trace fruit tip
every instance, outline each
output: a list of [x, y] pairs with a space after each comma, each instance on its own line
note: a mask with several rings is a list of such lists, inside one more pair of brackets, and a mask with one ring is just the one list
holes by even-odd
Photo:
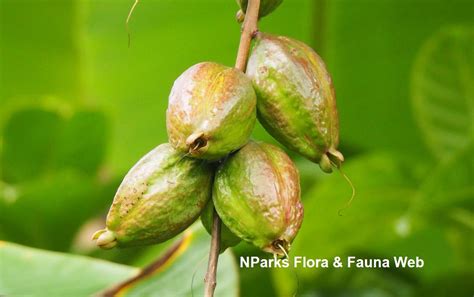
[[320, 160], [319, 163], [321, 169], [326, 173], [331, 173], [333, 170], [333, 168], [340, 169], [341, 166], [344, 160], [344, 158], [343, 154], [339, 151], [333, 148], [330, 148], [326, 153], [322, 155]]
[[288, 255], [291, 245], [289, 242], [283, 239], [275, 239], [270, 245], [263, 249], [265, 251], [273, 254], [279, 256], [285, 256], [286, 258], [290, 257]]
[[187, 144], [189, 150], [189, 154], [194, 155], [199, 155], [207, 151], [208, 145], [208, 140], [202, 132], [198, 132], [190, 135], [186, 140], [186, 146]]
[[107, 229], [102, 229], [95, 232], [92, 237], [92, 240], [96, 240], [96, 245], [103, 249], [110, 249], [116, 246], [117, 242], [115, 233]]
[[333, 167], [329, 158], [327, 154], [323, 154], [321, 157], [320, 162], [319, 160], [319, 165], [322, 171], [326, 173], [331, 173], [333, 169], [331, 168]]

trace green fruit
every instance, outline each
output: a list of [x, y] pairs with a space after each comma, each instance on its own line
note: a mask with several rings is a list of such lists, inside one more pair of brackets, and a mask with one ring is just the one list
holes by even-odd
[[189, 154], [194, 157], [211, 160], [217, 160], [238, 149], [247, 143], [256, 120], [256, 97], [251, 82], [244, 73], [236, 69], [209, 62], [205, 62], [193, 66], [184, 72], [175, 82], [170, 95], [167, 113], [167, 128], [170, 143], [178, 150]]
[[291, 243], [295, 237], [301, 225], [303, 217], [303, 208], [300, 198], [299, 174], [294, 164], [284, 151], [273, 145], [252, 141], [236, 153], [230, 156], [217, 171], [213, 188], [213, 200], [216, 210], [223, 222], [235, 235], [267, 252], [281, 255], [289, 251]]
[[[275, 10], [283, 1], [284, 0], [262, 0], [260, 1], [259, 14], [259, 18], [263, 17], [269, 14]], [[238, 13], [237, 15], [241, 14], [241, 17], [238, 16], [237, 19], [240, 23], [241, 22], [243, 21], [246, 10], [247, 10], [248, 0], [237, 0], [237, 3], [241, 9]]]
[[116, 246], [123, 247], [153, 244], [165, 241], [175, 236], [192, 224], [199, 216], [211, 196], [213, 173], [212, 167], [204, 161], [185, 157], [174, 149], [168, 144], [162, 144], [143, 157], [128, 173], [120, 185], [108, 214], [106, 224], [106, 229], [97, 231], [93, 236], [98, 246], [107, 249]]
[[331, 78], [322, 59], [307, 45], [299, 41], [285, 37], [265, 34], [259, 34], [248, 64], [247, 73], [252, 80], [258, 98], [257, 102], [258, 118], [267, 131], [276, 139], [290, 149], [319, 164], [323, 171], [331, 172], [333, 166], [338, 167], [344, 160], [343, 156], [337, 149], [339, 138], [339, 127], [334, 88]]
[[[225, 224], [221, 222], [221, 229], [220, 253], [224, 252], [228, 247], [234, 246], [241, 242], [241, 239], [232, 233]], [[210, 200], [201, 214], [201, 221], [203, 225], [210, 235], [212, 231], [213, 221], [214, 206], [211, 198]]]

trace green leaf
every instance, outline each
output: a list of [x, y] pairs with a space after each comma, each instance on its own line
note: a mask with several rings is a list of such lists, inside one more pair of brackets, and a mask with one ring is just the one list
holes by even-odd
[[447, 273], [441, 277], [435, 280], [429, 285], [418, 289], [416, 296], [446, 297], [447, 296], [471, 296], [474, 291], [474, 284], [471, 279], [474, 279], [474, 273], [471, 266], [470, 269], [466, 271], [457, 272], [453, 273]]
[[474, 184], [471, 182], [474, 175], [474, 160], [472, 157], [474, 153], [474, 141], [436, 165], [434, 169], [430, 171], [420, 189], [420, 197], [414, 203], [417, 209], [422, 212], [434, 212], [436, 217], [449, 215], [448, 208], [454, 208], [463, 207], [472, 212], [474, 193]]
[[67, 121], [59, 139], [56, 160], [56, 166], [59, 168], [73, 168], [88, 174], [95, 174], [105, 155], [107, 138], [108, 137], [107, 128], [107, 120], [105, 116], [102, 112], [94, 111], [78, 111]]
[[[181, 239], [177, 241], [178, 245], [175, 245], [175, 251], [169, 256], [167, 261], [163, 264], [164, 270], [159, 269], [157, 274], [154, 273], [138, 281], [130, 284], [124, 289], [115, 292], [122, 296], [197, 296], [202, 296], [204, 289], [204, 279], [207, 266], [207, 261], [210, 243], [210, 237], [202, 226], [198, 223], [186, 231]], [[237, 269], [235, 261], [230, 250], [221, 254], [219, 258], [217, 274], [217, 284], [215, 296], [238, 296], [238, 280]]]
[[101, 212], [109, 203], [113, 193], [102, 193], [102, 186], [88, 176], [72, 171], [58, 171], [57, 173], [27, 182], [15, 185], [4, 184], [0, 192], [0, 224], [4, 226], [3, 231], [3, 239], [42, 248], [65, 251], [69, 249], [71, 242], [80, 226], [89, 218]]
[[425, 217], [429, 225], [442, 227], [449, 235], [449, 240], [453, 250], [455, 250], [457, 258], [456, 265], [459, 268], [470, 269], [470, 261], [465, 261], [472, 256], [472, 233], [474, 229], [474, 185], [471, 180], [474, 175], [474, 160], [472, 157], [474, 153], [474, 143], [471, 144], [445, 159], [437, 165], [429, 174], [420, 189], [420, 193], [413, 202], [411, 208], [411, 217], [420, 216]]
[[[255, 265], [253, 268], [240, 268], [239, 272], [240, 284], [240, 296], [248, 296], [271, 297], [278, 296], [276, 289], [277, 285], [273, 282], [271, 269], [263, 268]], [[256, 256], [262, 258], [268, 259], [273, 256], [262, 251], [249, 243], [243, 241], [239, 244], [231, 249], [238, 260], [241, 257], [249, 257]]]
[[[416, 277], [431, 279], [453, 268], [455, 252], [443, 228], [436, 226], [432, 232], [426, 231], [426, 218], [417, 212], [410, 212], [413, 202], [420, 194], [420, 185], [426, 179], [427, 167], [419, 159], [391, 154], [378, 154], [361, 156], [347, 162], [342, 170], [352, 179], [356, 189], [356, 196], [351, 206], [342, 211], [342, 217], [337, 212], [342, 208], [350, 195], [350, 188], [338, 173], [328, 176], [304, 196], [305, 217], [301, 229], [294, 242], [290, 255], [303, 256], [310, 258], [326, 258], [331, 259], [336, 256], [342, 256], [361, 253], [389, 257], [400, 255], [421, 256], [428, 263], [424, 269], [416, 271]], [[295, 289], [294, 276], [290, 273], [276, 270], [278, 290], [290, 295]], [[310, 269], [298, 268], [297, 272], [301, 282], [312, 283], [324, 269]], [[423, 241], [437, 248], [427, 249], [417, 243]], [[283, 279], [291, 280], [284, 283]]]
[[462, 149], [474, 139], [474, 27], [455, 26], [445, 28], [437, 33], [424, 43], [418, 54], [412, 73], [412, 98], [417, 120], [425, 138], [434, 155], [440, 158], [445, 158]]
[[122, 281], [137, 274], [139, 269], [95, 259], [36, 249], [0, 241], [0, 294], [7, 296], [31, 296], [40, 297], [65, 296], [76, 297], [89, 296], [117, 282]]
[[[305, 296], [355, 297], [369, 296], [380, 297], [415, 297], [416, 288], [419, 284], [416, 279], [404, 272], [393, 269], [327, 269], [322, 272], [318, 279], [318, 285], [316, 288], [312, 282], [301, 282], [298, 291], [298, 295]], [[359, 257], [373, 258], [377, 255], [361, 254], [360, 253]], [[421, 296], [433, 296], [431, 295], [418, 295]]]
[[[380, 153], [362, 156], [346, 163], [343, 170], [351, 179], [356, 189], [356, 196], [352, 204], [346, 209], [342, 209], [342, 216], [338, 215], [339, 211], [345, 204], [351, 193], [350, 187], [340, 174], [336, 173], [328, 176], [311, 190], [304, 194], [305, 204], [305, 219], [292, 249], [295, 254], [308, 255], [333, 256], [334, 252], [341, 251], [348, 247], [357, 248], [365, 248], [369, 242], [373, 248], [387, 241], [400, 238], [396, 226], [399, 216], [405, 212], [416, 194], [419, 183], [423, 180], [426, 168], [423, 164], [416, 163], [411, 159], [403, 158], [396, 155]], [[314, 244], [314, 234], [318, 234], [317, 244]]]
[[37, 177], [43, 174], [48, 170], [48, 166], [54, 152], [54, 147], [57, 141], [60, 130], [63, 124], [63, 120], [57, 113], [39, 108], [30, 108], [15, 112], [6, 124], [4, 130], [3, 149], [1, 157], [2, 180], [12, 183], [23, 181]]
[[[194, 227], [189, 229], [179, 238], [148, 267], [143, 269], [139, 269], [95, 259], [34, 249], [0, 241], [0, 255], [1, 265], [0, 293], [10, 296], [27, 295], [32, 295], [36, 297], [49, 296], [89, 296], [95, 293], [102, 292], [117, 294], [121, 296], [187, 296], [202, 296], [204, 288], [203, 283], [204, 275], [207, 265], [207, 258], [210, 242], [210, 238], [202, 227]], [[215, 296], [238, 296], [238, 280], [236, 264], [231, 252], [227, 251], [220, 256], [217, 274], [217, 284]], [[191, 293], [191, 286], [194, 272], [194, 285]], [[140, 275], [136, 280], [130, 278]]]
[[[373, 1], [367, 0], [341, 1], [318, 0], [320, 7], [313, 7], [313, 13], [317, 14], [316, 19], [320, 23], [313, 26], [317, 31], [315, 35], [321, 56], [325, 60], [334, 82], [340, 119], [340, 138], [343, 145], [366, 151], [395, 150], [416, 154], [424, 154], [429, 153], [424, 145], [421, 133], [416, 127], [410, 96], [410, 74], [416, 53], [428, 36], [444, 25], [456, 23], [471, 23], [474, 12], [472, 1], [460, 0], [439, 0], [434, 1], [418, 0], [393, 0]], [[281, 7], [275, 13], [286, 10], [286, 4], [293, 1], [284, 1]]]

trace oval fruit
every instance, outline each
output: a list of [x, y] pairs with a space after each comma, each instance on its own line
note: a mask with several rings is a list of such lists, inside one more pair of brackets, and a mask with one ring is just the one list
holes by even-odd
[[128, 173], [120, 185], [108, 214], [105, 229], [97, 231], [93, 236], [98, 246], [107, 249], [116, 246], [123, 247], [153, 244], [165, 241], [175, 236], [192, 224], [199, 216], [211, 196], [213, 169], [206, 161], [189, 158], [178, 152], [170, 144], [162, 144], [143, 157]]
[[174, 83], [169, 99], [169, 104], [167, 112], [167, 128], [170, 143], [178, 150], [189, 154], [194, 157], [211, 160], [217, 160], [245, 145], [248, 141], [256, 120], [256, 96], [251, 82], [244, 73], [234, 68], [230, 68], [216, 63], [204, 62], [193, 66], [184, 72]]
[[299, 41], [287, 37], [264, 34], [259, 33], [249, 61], [246, 72], [252, 80], [258, 98], [257, 103], [258, 118], [267, 131], [276, 139], [288, 148], [319, 164], [322, 170], [326, 172], [331, 172], [333, 167], [339, 167], [344, 160], [343, 156], [337, 149], [339, 141], [339, 126], [334, 87], [329, 73], [322, 59], [307, 45]]
[[216, 210], [223, 222], [235, 235], [267, 252], [281, 255], [289, 251], [291, 243], [295, 237], [301, 225], [303, 217], [303, 208], [300, 198], [299, 174], [294, 164], [284, 151], [273, 145], [252, 141], [227, 159], [217, 171], [213, 188], [213, 200]]

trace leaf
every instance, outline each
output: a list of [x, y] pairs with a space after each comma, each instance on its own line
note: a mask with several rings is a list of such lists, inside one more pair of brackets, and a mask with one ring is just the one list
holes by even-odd
[[[272, 272], [270, 269], [257, 266], [250, 268], [242, 268], [239, 270], [240, 286], [240, 296], [248, 296], [271, 297], [278, 296], [276, 289], [276, 285], [273, 281], [272, 276]], [[249, 243], [243, 241], [239, 244], [231, 249], [238, 260], [241, 257], [252, 257], [256, 256], [262, 258], [272, 257], [269, 254], [262, 251]]]
[[59, 139], [56, 160], [56, 167], [61, 168], [73, 168], [78, 170], [87, 174], [95, 174], [105, 157], [106, 145], [108, 135], [107, 130], [108, 126], [106, 117], [102, 112], [96, 111], [78, 111], [67, 121]]
[[101, 186], [90, 177], [74, 171], [58, 171], [56, 173], [16, 185], [3, 184], [0, 194], [0, 224], [4, 226], [3, 231], [4, 239], [37, 247], [63, 251], [68, 250], [77, 231], [84, 221], [102, 211], [109, 203], [113, 194], [103, 191]]
[[470, 261], [465, 261], [465, 259], [470, 259], [472, 255], [472, 233], [474, 230], [474, 185], [471, 180], [474, 175], [474, 160], [472, 157], [474, 153], [474, 143], [471, 144], [445, 159], [436, 166], [429, 174], [420, 189], [420, 193], [417, 198], [412, 202], [411, 211], [411, 216], [421, 216], [427, 219], [429, 225], [442, 227], [449, 235], [449, 239], [452, 249], [456, 251], [458, 260], [457, 267], [460, 268], [470, 269]]
[[[0, 259], [2, 263], [0, 285], [0, 294], [5, 294], [9, 296], [30, 295], [37, 297], [48, 296], [89, 296], [96, 293], [105, 294], [117, 294], [121, 296], [191, 296], [191, 284], [194, 271], [197, 269], [194, 281], [193, 292], [194, 296], [203, 296], [203, 284], [204, 272], [207, 266], [207, 256], [210, 243], [210, 238], [202, 227], [189, 229], [179, 238], [149, 267], [142, 269], [138, 269], [101, 260], [34, 249], [0, 241]], [[220, 255], [215, 296], [238, 296], [238, 281], [236, 264], [230, 251]]]
[[[199, 222], [185, 232], [181, 240], [177, 241], [173, 252], [157, 271], [154, 272], [136, 282], [127, 283], [126, 287], [117, 289], [108, 292], [122, 296], [171, 296], [176, 297], [183, 296], [203, 296], [204, 288], [204, 278], [207, 267], [207, 261], [210, 243], [210, 237]], [[238, 277], [236, 264], [231, 252], [228, 250], [221, 254], [219, 258], [217, 274], [217, 284], [215, 296], [238, 296]], [[193, 283], [193, 274], [195, 274]]]
[[474, 160], [472, 157], [474, 153], [474, 142], [471, 143], [437, 164], [434, 169], [430, 171], [420, 189], [420, 197], [415, 202], [415, 207], [422, 212], [426, 212], [430, 211], [435, 213], [436, 217], [449, 215], [448, 208], [464, 207], [472, 212], [474, 193], [474, 184], [471, 182], [474, 175]]
[[[369, 243], [380, 244], [384, 241], [391, 240], [399, 237], [395, 225], [398, 217], [406, 210], [417, 191], [418, 186], [423, 179], [426, 168], [423, 164], [414, 163], [411, 159], [403, 158], [396, 155], [380, 153], [362, 156], [345, 164], [344, 171], [351, 179], [356, 189], [356, 197], [350, 206], [342, 211], [342, 216], [337, 215], [339, 211], [350, 196], [351, 191], [349, 186], [342, 176], [336, 173], [328, 176], [311, 190], [304, 194], [305, 198], [305, 220], [293, 246], [294, 254], [317, 254], [321, 256], [332, 256], [334, 251], [341, 250], [349, 246], [355, 248], [364, 247]], [[314, 240], [314, 234], [318, 234], [317, 245], [311, 244]], [[374, 234], [378, 234], [375, 239]]]
[[[348, 161], [342, 170], [351, 178], [356, 188], [356, 197], [350, 207], [342, 211], [342, 216], [338, 216], [338, 210], [344, 206], [345, 201], [350, 195], [350, 188], [338, 173], [326, 177], [304, 196], [305, 217], [302, 227], [293, 244], [290, 256], [304, 256], [308, 258], [326, 258], [331, 260], [335, 257], [362, 253], [382, 257], [392, 257], [398, 255], [416, 255], [424, 258], [427, 264], [424, 269], [416, 271], [416, 278], [432, 279], [447, 271], [460, 266], [452, 266], [456, 253], [443, 227], [435, 225], [432, 231], [426, 229], [428, 218], [417, 212], [410, 212], [413, 202], [420, 194], [420, 185], [425, 180], [428, 167], [420, 160], [413, 157], [379, 153], [364, 156]], [[274, 271], [278, 286], [277, 291], [283, 292], [282, 296], [292, 294], [296, 288], [295, 276], [290, 272], [278, 270]], [[303, 287], [305, 282], [314, 287], [324, 269], [305, 269], [300, 266], [296, 271]], [[427, 249], [420, 241], [437, 248]], [[283, 283], [283, 279], [290, 280]]]
[[[327, 269], [322, 272], [318, 279], [318, 287], [314, 286], [314, 283], [306, 282], [301, 283], [298, 291], [298, 295], [307, 296], [354, 297], [364, 296], [389, 297], [415, 297], [416, 288], [420, 286], [416, 279], [404, 272], [394, 269]], [[356, 255], [362, 258], [376, 258], [376, 255], [364, 254], [366, 255]]]
[[[410, 73], [415, 55], [420, 46], [430, 33], [436, 31], [443, 25], [455, 23], [472, 23], [474, 7], [470, 1], [462, 0], [440, 1], [412, 0], [389, 0], [377, 1], [357, 0], [355, 1], [311, 1], [319, 3], [319, 7], [313, 6], [313, 12], [321, 16], [314, 19], [321, 23], [311, 26], [318, 31], [315, 37], [322, 56], [333, 78], [340, 118], [340, 138], [343, 145], [366, 151], [395, 150], [415, 154], [427, 154], [420, 131], [416, 127], [410, 95]], [[281, 7], [275, 13], [284, 11], [287, 3], [293, 1], [284, 1]]]
[[0, 270], [0, 294], [6, 296], [33, 296], [38, 297], [69, 296], [73, 297], [88, 296], [119, 281], [124, 280], [137, 274], [139, 270], [135, 268], [95, 259], [36, 249], [6, 242], [0, 241], [0, 259], [1, 263]]
[[57, 113], [39, 108], [28, 108], [14, 113], [6, 124], [4, 131], [3, 149], [1, 157], [1, 165], [2, 179], [7, 182], [14, 183], [19, 182], [38, 177], [46, 172], [54, 151], [54, 147], [57, 141], [60, 130], [63, 124], [63, 120]]
[[471, 266], [469, 270], [453, 273], [447, 273], [441, 277], [435, 280], [428, 286], [423, 287], [418, 289], [416, 296], [430, 296], [434, 297], [457, 296], [471, 296], [474, 291], [474, 284], [471, 279], [474, 279], [474, 273]]
[[415, 116], [426, 140], [433, 154], [439, 158], [445, 158], [462, 149], [474, 139], [474, 27], [455, 26], [445, 28], [437, 33], [424, 43], [418, 54], [412, 73], [412, 98], [415, 111]]

